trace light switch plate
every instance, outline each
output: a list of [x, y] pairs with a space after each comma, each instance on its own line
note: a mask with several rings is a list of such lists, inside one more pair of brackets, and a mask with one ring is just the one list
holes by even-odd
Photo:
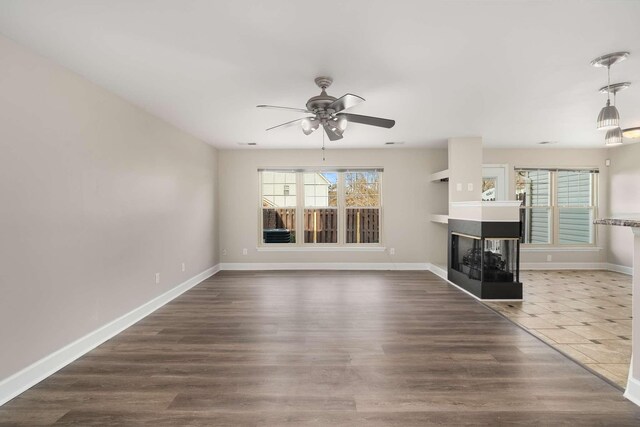
[[462, 185], [461, 183], [457, 183], [456, 186], [456, 190], [458, 191], [462, 191]]
[[473, 183], [468, 183], [467, 186], [467, 190], [469, 191], [473, 191]]

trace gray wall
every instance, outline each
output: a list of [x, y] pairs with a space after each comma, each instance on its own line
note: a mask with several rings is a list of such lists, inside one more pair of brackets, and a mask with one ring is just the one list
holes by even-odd
[[[449, 181], [448, 185], [449, 203], [456, 202], [480, 201], [482, 196], [482, 171], [483, 157], [482, 138], [478, 137], [465, 137], [461, 138], [450, 138], [448, 141], [448, 159]], [[472, 184], [472, 190], [468, 190], [468, 184]], [[458, 185], [461, 185], [461, 190], [456, 189]]]
[[[624, 218], [631, 217], [640, 218], [640, 143], [631, 144], [625, 139], [625, 145], [615, 147], [608, 149], [608, 155], [611, 161], [609, 171], [611, 187], [609, 194], [609, 212], [611, 216]], [[599, 226], [600, 229], [609, 228], [610, 241], [608, 257], [611, 263], [628, 267], [632, 267], [633, 259], [633, 237], [631, 229], [627, 227], [611, 227]]]
[[[5, 38], [0, 37], [0, 246], [0, 380], [152, 299], [217, 263], [216, 209], [217, 154], [216, 150], [74, 74], [26, 50]], [[155, 284], [155, 272], [161, 273], [161, 284]], [[186, 262], [186, 272], [181, 271], [181, 263]]]
[[[327, 262], [358, 263], [369, 262], [392, 263], [427, 263], [435, 260], [444, 261], [447, 253], [440, 246], [446, 244], [446, 225], [431, 223], [428, 217], [430, 212], [447, 212], [446, 194], [442, 193], [443, 187], [428, 183], [429, 174], [445, 168], [447, 163], [447, 150], [405, 149], [327, 150], [325, 163], [319, 148], [303, 150], [219, 150], [220, 190], [220, 247], [227, 252], [220, 257], [222, 263], [290, 263]], [[384, 221], [383, 244], [388, 248], [395, 248], [396, 253], [393, 257], [387, 252], [310, 252], [306, 251], [270, 252], [257, 250], [259, 222], [259, 190], [257, 169], [261, 167], [293, 167], [303, 167], [307, 166], [384, 167], [382, 197]], [[247, 248], [249, 254], [243, 255], [243, 248]]]

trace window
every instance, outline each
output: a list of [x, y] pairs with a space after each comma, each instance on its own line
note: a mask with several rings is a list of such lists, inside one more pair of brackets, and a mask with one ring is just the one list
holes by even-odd
[[304, 217], [304, 243], [332, 243], [334, 244], [338, 242], [338, 219], [337, 196], [337, 180], [338, 174], [335, 172], [303, 172], [304, 180], [304, 198], [305, 202]]
[[374, 171], [361, 171], [357, 172], [349, 172], [344, 174], [345, 188], [346, 224], [346, 234], [345, 238], [347, 243], [379, 243], [380, 192], [380, 174]]
[[261, 194], [260, 198], [262, 219], [261, 224], [261, 244], [288, 244], [292, 246], [309, 245], [379, 245], [381, 241], [381, 189], [382, 169], [326, 170], [259, 170]]
[[267, 243], [295, 243], [296, 239], [296, 212], [297, 208], [296, 185], [296, 181], [297, 177], [295, 173], [274, 171], [264, 171], [261, 177], [261, 191], [262, 195], [261, 200], [263, 241]]
[[530, 244], [565, 245], [589, 245], [595, 243], [593, 220], [595, 218], [597, 201], [597, 170], [528, 169], [516, 169], [516, 199], [522, 201], [521, 211], [522, 231], [521, 243]]

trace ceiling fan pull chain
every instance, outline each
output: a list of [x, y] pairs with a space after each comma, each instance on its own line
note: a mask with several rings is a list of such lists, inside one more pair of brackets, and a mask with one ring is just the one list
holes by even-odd
[[325, 160], [325, 134], [323, 131], [322, 136], [323, 143], [322, 146], [322, 157], [323, 163]]

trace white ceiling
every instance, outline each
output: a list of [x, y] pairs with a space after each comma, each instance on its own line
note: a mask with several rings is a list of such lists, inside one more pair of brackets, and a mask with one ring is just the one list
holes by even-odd
[[295, 127], [265, 133], [264, 128], [301, 117], [295, 113], [255, 109], [261, 103], [298, 107], [320, 92], [312, 80], [319, 75], [331, 75], [335, 82], [328, 92], [337, 97], [349, 91], [367, 99], [351, 112], [396, 119], [396, 126], [390, 130], [352, 124], [341, 141], [326, 143], [331, 147], [382, 147], [385, 141], [402, 141], [405, 147], [441, 146], [449, 136], [482, 136], [488, 147], [536, 147], [539, 140], [559, 141], [554, 147], [603, 147], [603, 134], [595, 129], [595, 119], [606, 98], [596, 90], [606, 84], [606, 71], [588, 65], [594, 57], [614, 51], [630, 50], [630, 58], [612, 68], [612, 81], [632, 81], [632, 87], [618, 95], [623, 127], [640, 126], [640, 1], [460, 1], [350, 0], [317, 2], [294, 0], [107, 0], [101, 1], [67, 0], [50, 1], [0, 0], [0, 32], [44, 55], [217, 147], [239, 148], [239, 143], [256, 142], [261, 148], [317, 148], [322, 142], [320, 131], [308, 137]]

